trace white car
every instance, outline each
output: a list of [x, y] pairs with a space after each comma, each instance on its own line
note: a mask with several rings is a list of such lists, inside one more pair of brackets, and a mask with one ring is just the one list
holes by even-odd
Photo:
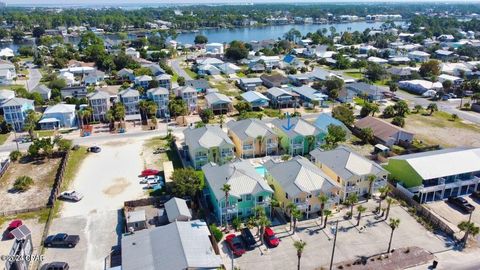
[[156, 175], [151, 175], [147, 176], [139, 182], [142, 184], [155, 184], [159, 183], [161, 179], [160, 180], [160, 176]]
[[75, 191], [65, 191], [60, 194], [59, 198], [67, 200], [75, 201], [79, 201], [83, 198], [83, 194], [80, 193]]

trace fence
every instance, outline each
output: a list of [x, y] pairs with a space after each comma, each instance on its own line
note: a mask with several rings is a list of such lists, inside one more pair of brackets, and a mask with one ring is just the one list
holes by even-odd
[[125, 201], [124, 203], [124, 207], [134, 207], [132, 208], [138, 207], [152, 205], [159, 206], [163, 206], [164, 203], [168, 201], [171, 197], [171, 196], [166, 195], [168, 196], [159, 196], [151, 197], [135, 200], [129, 201]]
[[405, 201], [409, 205], [415, 210], [416, 215], [420, 216], [426, 220], [433, 228], [441, 231], [453, 238], [456, 232], [446, 223], [441, 219], [435, 215], [430, 212], [431, 211], [410, 197], [399, 189], [390, 184], [389, 184], [392, 189], [393, 196], [401, 200]]
[[48, 201], [47, 204], [48, 207], [52, 207], [54, 204], [56, 200], [59, 193], [60, 193], [63, 180], [64, 176], [65, 169], [69, 158], [69, 152], [66, 152], [62, 154], [63, 157], [56, 175], [53, 187]]
[[7, 159], [5, 160], [0, 163], [0, 178], [2, 177], [8, 168], [10, 164], [10, 159]]
[[4, 211], [0, 212], [0, 216], [8, 216], [15, 215], [23, 213], [33, 212], [38, 211], [45, 209], [46, 209], [46, 206], [41, 206], [39, 207], [27, 208], [16, 210]]

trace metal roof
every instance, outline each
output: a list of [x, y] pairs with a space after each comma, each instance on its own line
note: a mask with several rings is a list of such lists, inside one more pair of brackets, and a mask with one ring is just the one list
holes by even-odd
[[241, 96], [244, 99], [248, 102], [250, 103], [254, 102], [258, 100], [264, 100], [268, 101], [269, 100], [266, 96], [261, 93], [254, 91], [247, 91], [249, 92], [242, 93]]
[[229, 145], [233, 148], [233, 143], [226, 133], [218, 126], [214, 125], [208, 125], [198, 128], [188, 128], [183, 131], [185, 138], [185, 143], [189, 148], [193, 150], [201, 147], [208, 149], [214, 147], [218, 147], [225, 144]]
[[247, 139], [255, 139], [259, 137], [259, 136], [263, 137], [267, 137], [276, 136], [276, 133], [269, 127], [265, 123], [258, 119], [246, 119], [238, 121], [231, 121], [227, 123], [228, 129], [236, 135], [240, 140], [244, 141]]
[[227, 96], [223, 94], [215, 92], [213, 93], [207, 94], [205, 97], [207, 104], [210, 105], [225, 103], [232, 103], [231, 99]]
[[179, 218], [179, 217], [183, 217], [189, 219], [193, 218], [188, 207], [185, 200], [183, 199], [178, 198], [174, 197], [175, 198], [172, 198], [164, 204], [165, 209], [168, 217], [169, 222], [173, 222]]
[[288, 119], [275, 119], [271, 122], [275, 127], [285, 133], [289, 138], [293, 138], [299, 136], [315, 136], [321, 133], [322, 131], [302, 118], [296, 117], [290, 119], [290, 129], [285, 128], [288, 124]]

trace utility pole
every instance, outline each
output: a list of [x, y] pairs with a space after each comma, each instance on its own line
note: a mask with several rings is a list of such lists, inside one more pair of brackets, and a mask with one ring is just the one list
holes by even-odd
[[19, 146], [16, 132], [15, 127], [15, 125], [13, 129], [14, 135], [14, 137], [16, 145], [17, 151], [19, 151]]
[[339, 223], [338, 219], [336, 222], [334, 238], [333, 246], [332, 251], [330, 263], [330, 265], [329, 269], [332, 270], [334, 256], [336, 243], [337, 236], [338, 230], [338, 221]]

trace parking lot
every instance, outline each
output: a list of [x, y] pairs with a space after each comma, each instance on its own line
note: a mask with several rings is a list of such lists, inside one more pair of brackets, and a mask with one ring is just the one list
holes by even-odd
[[[295, 269], [297, 264], [297, 257], [293, 242], [300, 239], [307, 243], [302, 256], [302, 269], [318, 269], [329, 265], [333, 242], [332, 226], [334, 226], [334, 221], [330, 222], [326, 229], [321, 229], [314, 220], [308, 220], [300, 223], [298, 232], [294, 234], [288, 233], [288, 225], [273, 227], [281, 241], [278, 247], [262, 251], [265, 247], [258, 247], [254, 250], [248, 252], [239, 258], [235, 258], [235, 265], [242, 269]], [[362, 220], [360, 226], [366, 225], [366, 230], [360, 232], [356, 226], [356, 220], [340, 220], [334, 263], [357, 258], [361, 256], [370, 256], [384, 252], [387, 248], [391, 230], [387, 222], [378, 219], [368, 210], [366, 215]], [[394, 206], [391, 211], [390, 216], [401, 220], [400, 226], [395, 232], [393, 239], [392, 248], [418, 246], [430, 252], [437, 252], [446, 250], [451, 243], [447, 240], [426, 230], [400, 206]], [[222, 241], [221, 246], [225, 265], [231, 266], [231, 258], [226, 244]]]
[[99, 153], [92, 153], [84, 160], [71, 188], [84, 194], [84, 198], [78, 202], [64, 202], [59, 218], [54, 219], [49, 232], [53, 234], [64, 232], [71, 234], [76, 234], [80, 236], [80, 241], [76, 248], [70, 249], [48, 248], [45, 253], [46, 262], [55, 261], [64, 261], [69, 263], [72, 269], [105, 269], [111, 249], [119, 243], [122, 230], [121, 215], [120, 210], [123, 206], [124, 201], [137, 199], [145, 196], [145, 191], [139, 183], [138, 174], [143, 168], [143, 162], [140, 156], [143, 139], [130, 139], [123, 141], [99, 145], [103, 150]]

